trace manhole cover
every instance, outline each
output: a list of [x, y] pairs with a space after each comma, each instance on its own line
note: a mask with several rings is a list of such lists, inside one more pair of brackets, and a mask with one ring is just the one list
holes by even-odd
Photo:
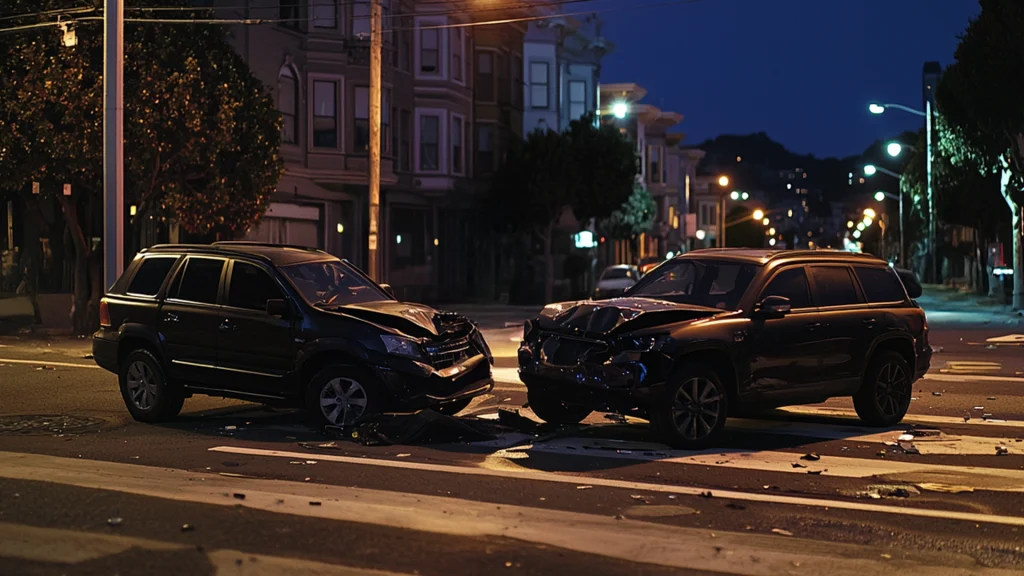
[[55, 415], [9, 415], [0, 417], [0, 435], [40, 435], [63, 434], [79, 434], [97, 431], [106, 423], [101, 418]]

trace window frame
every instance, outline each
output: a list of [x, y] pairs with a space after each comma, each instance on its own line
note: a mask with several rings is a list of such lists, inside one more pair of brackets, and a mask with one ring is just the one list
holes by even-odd
[[176, 269], [168, 289], [173, 286], [179, 274], [186, 274], [188, 271], [188, 265], [192, 259], [203, 260], [216, 260], [222, 263], [218, 284], [216, 302], [212, 303], [193, 301], [165, 295], [164, 301], [166, 302], [184, 305], [211, 307], [221, 308], [223, 304], [225, 278], [228, 268], [227, 263], [229, 259], [224, 257], [202, 254], [193, 255], [189, 254], [183, 260]]
[[[313, 0], [313, 3], [307, 7], [309, 14], [311, 24], [313, 29], [318, 30], [338, 30], [341, 22], [339, 7], [339, 3], [329, 0]], [[329, 26], [318, 25], [316, 13], [318, 8], [329, 8], [333, 9], [332, 21], [333, 23]]]
[[[551, 81], [550, 79], [551, 63], [545, 60], [530, 60], [530, 105], [531, 109], [544, 110], [550, 109], [552, 100], [550, 92]], [[544, 105], [538, 105], [534, 97], [535, 93], [534, 87], [544, 86]], [[544, 68], [544, 82], [537, 82], [534, 77], [534, 67], [541, 64]]]
[[[355, 85], [353, 89], [353, 144], [352, 153], [356, 155], [365, 155], [369, 154], [370, 124], [369, 102], [370, 96], [369, 87], [364, 85]], [[390, 141], [391, 127], [391, 88], [385, 84], [381, 91], [381, 150], [382, 156], [390, 154], [392, 146]], [[365, 118], [360, 117], [359, 93], [362, 89], [366, 91], [366, 114]], [[366, 141], [363, 147], [359, 146], [358, 133], [360, 125], [365, 121]]]
[[[495, 67], [496, 61], [495, 54], [495, 50], [479, 48], [474, 52], [474, 66], [476, 101], [483, 103], [495, 103], [497, 100], [497, 93]], [[485, 55], [490, 61], [490, 71], [485, 73], [480, 71], [482, 67], [479, 60]], [[482, 88], [488, 91], [485, 93], [481, 92]]]
[[271, 281], [278, 289], [282, 297], [285, 301], [289, 301], [292, 297], [272, 271], [260, 264], [246, 260], [235, 258], [230, 261], [227, 272], [227, 276], [224, 280], [224, 290], [222, 307], [228, 309], [263, 315], [266, 316], [266, 308], [261, 310], [241, 307], [231, 305], [230, 290], [234, 278], [235, 266], [238, 264], [243, 264], [251, 266], [267, 274]]
[[[587, 81], [578, 79], [570, 79], [567, 86], [568, 96], [567, 100], [568, 105], [569, 121], [578, 120], [587, 114]], [[582, 102], [573, 100], [573, 87], [576, 85], [582, 85]], [[582, 107], [582, 113], [578, 115], [573, 114], [573, 105], [578, 105]]]
[[[298, 122], [301, 101], [300, 77], [293, 65], [284, 65], [279, 71], [278, 82], [278, 92], [277, 109], [282, 115], [281, 145], [298, 145], [299, 141], [298, 134]], [[292, 109], [291, 113], [293, 129], [293, 136], [291, 140], [286, 140], [284, 135], [285, 133], [286, 121], [289, 114], [282, 110], [281, 101], [283, 90], [281, 82], [282, 78], [289, 78], [292, 83]]]
[[[466, 83], [466, 65], [465, 61], [466, 45], [466, 35], [465, 30], [461, 27], [453, 27], [449, 36], [449, 41], [451, 44], [450, 54], [451, 66], [451, 78], [454, 83], [464, 86]], [[455, 62], [457, 56], [458, 63]]]
[[817, 310], [817, 306], [814, 298], [814, 290], [809, 272], [808, 273], [809, 266], [800, 264], [781, 267], [773, 271], [763, 284], [757, 294], [754, 305], [763, 301], [765, 297], [764, 292], [778, 276], [785, 272], [797, 269], [803, 271], [808, 292], [807, 297], [809, 306], [805, 307], [791, 309], [791, 313], [797, 313]]
[[[417, 110], [416, 119], [416, 164], [417, 172], [422, 173], [441, 173], [447, 159], [442, 155], [445, 145], [445, 140], [443, 136], [444, 128], [446, 121], [446, 115], [440, 110]], [[424, 168], [424, 146], [423, 133], [424, 119], [431, 118], [437, 120], [436, 131], [437, 142], [432, 143], [436, 150], [436, 165], [431, 168]]]
[[[906, 288], [896, 272], [892, 267], [885, 265], [874, 265], [865, 263], [863, 264], [852, 264], [852, 271], [860, 290], [865, 303], [874, 306], [886, 306], [898, 304], [905, 304], [909, 298]], [[868, 294], [857, 270], [864, 269], [884, 271], [887, 275], [894, 279], [903, 296], [898, 300], [888, 300], [873, 302], [868, 296]]]
[[[168, 283], [168, 278], [173, 278], [176, 274], [178, 266], [178, 262], [182, 257], [178, 254], [152, 254], [140, 258], [141, 261], [136, 265], [131, 277], [126, 284], [124, 294], [133, 298], [139, 298], [153, 300], [159, 299], [166, 288]], [[163, 259], [172, 260], [171, 266], [165, 273], [160, 285], [155, 294], [144, 294], [129, 291], [132, 285], [146, 262], [155, 259]]]
[[[473, 156], [475, 173], [478, 175], [487, 175], [492, 174], [497, 170], [495, 150], [495, 138], [498, 132], [498, 126], [496, 122], [490, 121], [476, 121], [474, 128], [473, 138], [474, 146], [474, 151]], [[490, 164], [487, 168], [483, 167], [480, 161], [481, 153], [484, 152], [480, 147], [480, 130], [485, 127], [490, 130], [490, 150], [486, 151], [490, 156]]]
[[[323, 74], [311, 74], [308, 81], [310, 88], [308, 95], [311, 104], [308, 108], [308, 120], [309, 130], [308, 143], [310, 151], [325, 153], [336, 153], [340, 154], [344, 152], [345, 132], [344, 115], [339, 112], [345, 110], [345, 97], [344, 99], [345, 81], [343, 76]], [[320, 146], [315, 144], [315, 128], [314, 124], [316, 116], [316, 95], [315, 90], [317, 82], [333, 83], [335, 88], [334, 99], [334, 110], [336, 141], [335, 146]]]
[[[416, 78], [437, 79], [443, 79], [447, 77], [447, 50], [446, 50], [448, 34], [442, 34], [446, 22], [435, 19], [426, 19], [416, 18], [415, 22], [414, 47], [414, 69]], [[432, 33], [436, 35], [437, 41], [436, 48], [429, 50], [437, 50], [436, 70], [428, 71], [423, 69], [424, 43], [424, 33]]]
[[[804, 265], [806, 269], [812, 292], [812, 300], [818, 310], [827, 310], [848, 309], [862, 307], [870, 305], [861, 289], [859, 282], [850, 264], [845, 263], [816, 263]], [[841, 268], [845, 269], [849, 277], [860, 302], [854, 303], [826, 305], [818, 301], [817, 295], [818, 291], [816, 282], [813, 271], [816, 268]]]
[[[463, 175], [466, 173], [466, 124], [465, 117], [459, 114], [452, 113], [448, 122], [450, 133], [449, 140], [449, 144], [451, 151], [450, 165], [452, 174]], [[456, 133], [458, 136], [458, 150], [456, 150]], [[460, 124], [457, 131], [455, 127], [456, 123]]]

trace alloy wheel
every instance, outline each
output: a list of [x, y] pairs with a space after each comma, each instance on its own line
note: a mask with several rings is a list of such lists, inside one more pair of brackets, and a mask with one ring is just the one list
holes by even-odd
[[882, 366], [876, 381], [875, 396], [878, 406], [884, 416], [893, 417], [898, 415], [909, 393], [909, 380], [902, 366], [895, 362], [889, 362]]
[[717, 387], [711, 380], [701, 377], [692, 377], [679, 386], [672, 400], [672, 417], [674, 426], [683, 438], [693, 441], [700, 440], [711, 434], [722, 417], [722, 396]]
[[158, 391], [157, 377], [149, 365], [142, 361], [135, 361], [128, 367], [126, 382], [130, 399], [135, 406], [142, 410], [149, 410], [156, 404]]
[[320, 391], [320, 407], [323, 415], [332, 425], [343, 426], [354, 424], [365, 411], [368, 403], [368, 397], [366, 389], [357, 381], [349, 378], [336, 377], [328, 381]]

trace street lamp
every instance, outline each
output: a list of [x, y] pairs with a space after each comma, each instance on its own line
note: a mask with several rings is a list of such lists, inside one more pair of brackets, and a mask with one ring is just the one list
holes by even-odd
[[702, 229], [698, 229], [695, 233], [695, 237], [699, 240], [704, 240], [706, 236], [706, 232]]
[[877, 217], [877, 214], [875, 210], [871, 208], [867, 208], [863, 211], [863, 215], [868, 218], [872, 218], [872, 219]]
[[727, 187], [728, 186], [730, 181], [728, 177], [728, 176], [723, 175], [718, 178], [718, 182], [719, 186], [723, 187]]
[[878, 170], [875, 165], [868, 164], [864, 166], [863, 171], [866, 176], [871, 176], [875, 175]]
[[763, 210], [759, 209], [755, 209], [752, 214], [753, 219], [756, 220], [761, 220], [764, 218], [764, 214]]
[[766, 217], [764, 219], [763, 217], [762, 223], [764, 226], [768, 226], [770, 223], [770, 219]]
[[740, 198], [740, 194], [738, 191], [734, 191], [730, 194], [730, 198], [735, 201], [739, 199]]
[[612, 112], [615, 117], [619, 119], [623, 119], [626, 115], [628, 111], [628, 106], [626, 102], [618, 101], [612, 104]]
[[[929, 97], [925, 102], [925, 110], [923, 111], [897, 104], [885, 103], [871, 103], [868, 108], [870, 113], [877, 115], [884, 113], [887, 108], [893, 108], [925, 118], [926, 138], [926, 181], [929, 217], [928, 230], [929, 247], [931, 258], [931, 279], [937, 278], [936, 224], [935, 200], [933, 192], [933, 173], [932, 134], [932, 104]], [[902, 209], [902, 199], [900, 203]]]
[[875, 193], [874, 197], [875, 201], [880, 202], [884, 201], [886, 197], [886, 193], [882, 191], [879, 191]]
[[887, 153], [892, 157], [897, 157], [901, 154], [902, 150], [902, 145], [897, 142], [890, 142], [886, 148]]

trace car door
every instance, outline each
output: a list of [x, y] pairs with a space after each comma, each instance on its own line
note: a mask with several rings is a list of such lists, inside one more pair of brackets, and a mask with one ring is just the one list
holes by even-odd
[[286, 294], [267, 268], [257, 264], [240, 260], [232, 260], [225, 293], [227, 297], [219, 326], [219, 347], [218, 366], [228, 387], [246, 393], [279, 396], [288, 392], [287, 379], [294, 367], [295, 349], [291, 319], [267, 315], [267, 300], [287, 300]]
[[201, 256], [188, 256], [178, 269], [159, 311], [159, 323], [170, 378], [185, 382], [217, 387], [219, 380], [216, 367], [217, 363], [218, 325], [221, 316], [219, 301], [227, 260], [223, 258]]
[[813, 297], [818, 307], [822, 329], [828, 337], [827, 345], [821, 357], [820, 383], [826, 387], [830, 394], [841, 394], [852, 393], [859, 385], [863, 359], [872, 338], [872, 334], [877, 328], [880, 313], [867, 304], [849, 266], [844, 264], [823, 264], [809, 267]]
[[781, 401], [788, 397], [804, 395], [816, 380], [820, 367], [820, 358], [828, 345], [811, 293], [806, 271], [803, 266], [793, 266], [776, 271], [765, 285], [757, 299], [758, 303], [768, 296], [780, 296], [789, 299], [792, 311], [780, 318], [768, 318], [754, 314], [752, 327], [749, 334], [749, 346], [750, 378], [747, 391], [757, 397], [777, 397]]

